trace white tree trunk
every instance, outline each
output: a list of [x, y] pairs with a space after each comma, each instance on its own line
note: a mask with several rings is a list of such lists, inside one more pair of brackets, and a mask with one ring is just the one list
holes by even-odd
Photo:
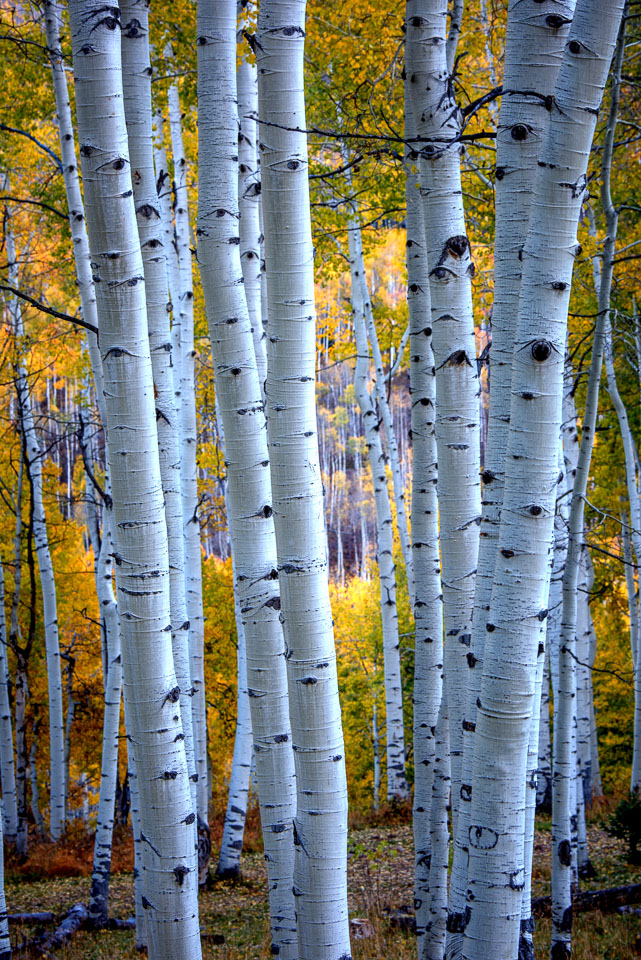
[[8, 843], [15, 844], [17, 836], [17, 799], [14, 760], [11, 709], [9, 698], [9, 681], [7, 655], [8, 645], [7, 627], [5, 616], [5, 593], [4, 568], [0, 562], [0, 776], [2, 787], [2, 815], [3, 833]]
[[[408, 300], [410, 340], [410, 384], [413, 461], [411, 516], [412, 551], [415, 586], [414, 616], [415, 622], [415, 657], [413, 703], [414, 766], [415, 772], [413, 818], [415, 863], [415, 902], [419, 958], [430, 953], [422, 945], [430, 922], [431, 825], [435, 754], [435, 735], [442, 692], [443, 636], [443, 613], [438, 532], [437, 457], [435, 430], [435, 370], [431, 339], [432, 332], [425, 231], [417, 171], [418, 153], [408, 146], [405, 157]], [[410, 99], [409, 82], [405, 80], [405, 135], [409, 142], [415, 134], [415, 123]]]
[[[554, 5], [554, 14], [550, 15], [548, 6], [540, 10], [519, 2], [509, 3], [505, 45], [504, 90], [498, 119], [495, 194], [496, 226], [494, 256], [494, 296], [492, 312], [490, 403], [487, 441], [484, 452], [481, 532], [475, 593], [471, 653], [463, 727], [463, 784], [461, 814], [456, 832], [450, 896], [450, 927], [462, 927], [467, 881], [471, 787], [477, 702], [483, 669], [484, 650], [503, 499], [505, 459], [508, 440], [513, 349], [518, 311], [522, 265], [520, 257], [527, 231], [540, 147], [548, 127], [550, 115], [544, 104], [553, 93], [575, 0], [564, 0]], [[454, 935], [449, 956], [459, 957], [463, 937]], [[523, 50], [537, 51], [534, 56], [524, 57]]]
[[71, 0], [70, 11], [79, 134], [88, 228], [100, 318], [100, 344], [104, 374], [110, 473], [113, 491], [117, 577], [126, 701], [141, 800], [141, 837], [143, 845], [144, 905], [148, 920], [149, 954], [156, 960], [196, 960], [200, 957], [196, 857], [192, 838], [195, 813], [192, 808], [177, 686], [171, 646], [168, 549], [159, 466], [154, 393], [147, 327], [143, 264], [138, 238], [122, 94], [119, 11], [96, 0]]
[[434, 769], [430, 821], [430, 858], [429, 885], [430, 895], [429, 916], [419, 960], [442, 960], [444, 954], [448, 913], [448, 887], [449, 841], [448, 814], [451, 790], [449, 735], [446, 696], [444, 692], [440, 705], [435, 735]]
[[260, 220], [261, 191], [260, 173], [258, 162], [258, 134], [256, 118], [258, 111], [258, 97], [256, 65], [244, 58], [239, 65], [237, 74], [239, 127], [239, 176], [240, 252], [245, 292], [252, 331], [259, 381], [263, 391], [267, 373], [266, 336], [263, 326], [261, 308], [261, 287], [262, 265], [261, 250], [262, 234]]
[[[563, 609], [559, 655], [559, 693], [555, 708], [553, 761], [552, 910], [553, 924], [551, 954], [552, 960], [561, 960], [570, 956], [572, 935], [572, 825], [571, 786], [577, 773], [572, 740], [576, 707], [577, 594], [584, 525], [584, 509], [597, 414], [606, 327], [609, 312], [612, 270], [603, 271], [599, 288], [598, 306], [580, 445], [570, 507], [568, 551], [563, 580]], [[620, 79], [623, 59], [625, 32], [622, 26], [614, 66], [614, 80], [601, 168], [601, 196], [606, 216], [608, 232], [604, 245], [604, 263], [611, 263], [614, 258], [618, 214], [613, 207], [610, 192], [610, 170], [618, 110]], [[590, 23], [585, 40], [579, 32], [578, 39], [591, 46], [593, 31], [601, 27], [604, 42], [609, 29], [620, 27], [620, 5], [611, 2], [605, 9], [589, 11], [594, 19], [599, 12], [601, 19]], [[602, 46], [609, 67], [611, 53], [606, 46]]]
[[240, 876], [240, 862], [248, 803], [253, 749], [252, 732], [247, 681], [246, 649], [244, 630], [238, 599], [236, 599], [237, 655], [237, 713], [234, 746], [227, 804], [219, 857], [215, 875], [224, 878], [232, 878]]
[[95, 566], [96, 589], [99, 603], [107, 666], [104, 677], [105, 690], [101, 774], [89, 908], [89, 914], [92, 924], [98, 927], [106, 926], [108, 919], [108, 896], [110, 879], [115, 797], [118, 767], [118, 758], [122, 680], [122, 661], [118, 612], [113, 586], [113, 516], [111, 507], [106, 506], [103, 512], [103, 536]]
[[641, 628], [637, 587], [635, 580], [635, 573], [628, 515], [626, 511], [621, 518], [623, 549], [630, 627], [630, 638], [634, 677], [634, 710], [633, 733], [633, 756], [630, 786], [631, 791], [641, 788]]
[[2, 822], [2, 818], [0, 818], [0, 960], [11, 960], [12, 954], [9, 933], [5, 895], [4, 882], [4, 840]]
[[[406, 71], [408, 75], [418, 134], [439, 142], [416, 145], [420, 156], [420, 191], [422, 195], [430, 289], [436, 386], [436, 438], [438, 454], [438, 494], [444, 611], [445, 648], [444, 655], [451, 755], [453, 830], [455, 835], [461, 798], [464, 704], [469, 668], [467, 657], [470, 650], [481, 509], [478, 384], [471, 290], [471, 280], [474, 270], [466, 230], [461, 187], [458, 109], [453, 97], [446, 56], [447, 0], [409, 0], [406, 6]], [[460, 928], [462, 916], [447, 925]]]
[[524, 880], [521, 896], [521, 912], [518, 960], [535, 960], [533, 940], [534, 926], [534, 919], [532, 915], [532, 863], [534, 847], [535, 822], [537, 793], [537, 782], [541, 689], [544, 675], [545, 657], [545, 622], [540, 628], [540, 635], [534, 694], [534, 709], [530, 729], [526, 767], [524, 831]]
[[350, 955], [346, 878], [347, 802], [344, 750], [328, 584], [328, 568], [315, 409], [315, 343], [313, 255], [310, 218], [303, 73], [305, 0], [262, 0], [256, 42], [258, 67], [263, 211], [269, 307], [267, 401], [273, 499], [296, 771], [297, 797], [294, 880], [298, 921], [299, 960], [336, 960]]
[[[566, 324], [578, 219], [586, 182], [586, 169], [599, 105], [620, 20], [622, 4], [579, 0], [555, 89], [550, 125], [541, 149], [528, 232], [524, 247], [519, 315], [515, 343], [504, 498], [484, 657], [484, 667], [476, 725], [469, 841], [467, 924], [463, 949], [464, 960], [486, 960], [489, 952], [497, 960], [512, 960], [517, 955], [524, 876], [524, 830], [523, 789], [534, 697], [540, 626], [547, 614], [556, 486]], [[555, 208], [554, 222], [550, 223], [549, 208]], [[589, 57], [580, 54], [589, 48]]]
[[537, 789], [536, 804], [537, 808], [548, 810], [551, 804], [551, 780], [552, 776], [551, 763], [550, 718], [550, 653], [549, 646], [546, 640], [545, 649], [545, 661], [543, 669], [540, 704], [537, 778]]
[[[64, 63], [61, 47], [62, 7], [60, 0], [44, 0], [46, 36], [51, 65], [58, 121], [60, 150], [63, 167], [63, 174], [73, 248], [76, 275], [83, 319], [98, 329], [99, 325], [84, 207], [77, 163], [75, 138]], [[106, 422], [102, 365], [97, 335], [87, 330], [87, 340], [95, 388], [96, 402], [102, 425]]]
[[247, 649], [247, 671], [258, 789], [269, 880], [273, 951], [287, 960], [297, 957], [295, 898], [292, 890], [295, 799], [294, 771], [283, 638], [280, 622], [280, 600], [265, 418], [247, 303], [243, 291], [238, 222], [238, 120], [236, 108], [236, 9], [233, 0], [223, 0], [205, 9], [201, 3], [198, 20], [199, 164], [198, 257], [203, 285], [213, 357], [217, 397], [224, 433], [229, 531], [233, 542], [236, 593], [242, 615]]
[[[204, 666], [204, 622], [202, 592], [201, 552], [196, 460], [197, 446], [197, 422], [195, 400], [195, 359], [193, 317], [193, 284], [187, 185], [187, 164], [183, 144], [180, 102], [177, 86], [171, 85], [169, 92], [169, 108], [174, 167], [175, 225], [179, 283], [177, 303], [172, 292], [173, 312], [172, 334], [174, 371], [174, 387], [179, 395], [181, 427], [181, 446], [180, 450], [182, 510], [185, 540], [184, 544], [185, 584], [189, 626], [190, 668], [192, 691], [192, 723], [197, 786], [198, 816], [206, 825], [208, 821], [207, 739]], [[176, 376], [180, 382], [176, 388]]]
[[[46, 517], [43, 500], [43, 455], [35, 424], [28, 376], [24, 358], [21, 354], [24, 332], [21, 308], [18, 300], [15, 296], [10, 303], [18, 354], [16, 373], [16, 389], [18, 397], [19, 415], [24, 442], [25, 463], [31, 487], [33, 518], [33, 531], [42, 589], [49, 709], [50, 789], [50, 833], [53, 840], [59, 840], [64, 832], [66, 799], [65, 792], [65, 762], [63, 702], [55, 579], [48, 539]], [[7, 257], [9, 265], [9, 281], [11, 286], [18, 287], [17, 264], [13, 233], [9, 222], [5, 227]]]
[[162, 490], [164, 498], [169, 554], [171, 626], [174, 667], [180, 692], [181, 715], [193, 805], [197, 809], [197, 775], [195, 765], [192, 720], [192, 687], [190, 672], [189, 622], [185, 595], [183, 517], [182, 511], [179, 410], [176, 405], [168, 306], [168, 278], [162, 218], [159, 207], [154, 167], [152, 135], [151, 74], [149, 51], [149, 6], [147, 0], [121, 0], [122, 32], [123, 99], [131, 164], [136, 173], [133, 179], [133, 191], [144, 272], [147, 322], [153, 377]]
[[386, 379], [371, 302], [364, 258], [360, 228], [354, 236], [354, 253], [360, 280], [363, 311], [370, 346], [376, 374], [375, 389], [380, 415], [384, 430], [392, 476], [398, 530], [402, 553], [406, 569], [410, 604], [414, 605], [414, 580], [412, 555], [408, 525], [407, 508], [397, 442], [387, 395]]
[[386, 462], [382, 447], [377, 410], [368, 388], [368, 378], [370, 358], [363, 306], [361, 270], [364, 264], [358, 254], [360, 247], [360, 225], [352, 219], [348, 230], [351, 277], [351, 300], [357, 358], [354, 374], [354, 391], [361, 412], [374, 492], [377, 530], [377, 555], [380, 583], [380, 600], [383, 641], [386, 720], [387, 799], [406, 798], [408, 791], [406, 780], [402, 689], [396, 597], [396, 578], [393, 554], [393, 523], [387, 481]]

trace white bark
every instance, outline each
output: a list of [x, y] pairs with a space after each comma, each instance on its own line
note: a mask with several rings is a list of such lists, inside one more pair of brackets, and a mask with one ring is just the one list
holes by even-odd
[[237, 713], [234, 746], [227, 804], [219, 857], [216, 872], [217, 876], [225, 878], [240, 876], [240, 862], [248, 803], [253, 747], [247, 676], [246, 650], [244, 630], [238, 599], [236, 599], [237, 655]]
[[4, 884], [4, 840], [2, 822], [2, 818], [0, 818], [0, 960], [11, 960], [12, 953], [9, 934]]
[[172, 291], [173, 313], [172, 335], [175, 389], [179, 398], [181, 425], [181, 445], [180, 450], [182, 511], [184, 530], [184, 564], [190, 651], [190, 670], [192, 690], [192, 723], [197, 787], [198, 817], [208, 823], [207, 754], [207, 739], [204, 670], [204, 622], [202, 592], [201, 553], [196, 461], [197, 445], [197, 423], [195, 403], [195, 358], [193, 320], [193, 284], [187, 182], [187, 163], [183, 145], [181, 111], [178, 88], [172, 84], [168, 95], [174, 171], [176, 253], [178, 265], [178, 297]]
[[0, 775], [2, 787], [2, 817], [3, 833], [8, 843], [15, 844], [17, 836], [17, 799], [15, 775], [11, 710], [8, 685], [9, 681], [7, 656], [8, 646], [7, 628], [5, 616], [5, 593], [4, 568], [0, 562]]
[[[505, 460], [510, 419], [510, 400], [513, 350], [518, 312], [522, 266], [520, 254], [525, 241], [541, 144], [549, 124], [550, 114], [544, 105], [553, 92], [574, 7], [574, 0], [545, 4], [536, 7], [518, 2], [509, 3], [505, 47], [503, 95], [498, 119], [495, 193], [496, 229], [494, 255], [494, 297], [492, 311], [492, 338], [489, 421], [483, 468], [483, 502], [471, 648], [474, 659], [468, 680], [463, 733], [464, 753], [461, 815], [456, 832], [450, 901], [450, 927], [460, 927], [467, 886], [468, 837], [476, 712], [483, 668], [484, 650], [503, 499]], [[452, 943], [451, 957], [460, 956], [460, 937]], [[525, 50], [532, 50], [535, 55], [523, 56]]]
[[107, 667], [104, 678], [105, 695], [104, 705], [101, 776], [89, 908], [89, 914], [92, 924], [99, 927], [108, 924], [108, 895], [110, 878], [115, 796], [117, 778], [122, 680], [122, 662], [118, 611], [113, 588], [113, 513], [107, 505], [103, 511], [103, 535], [95, 565], [95, 579], [103, 633]]
[[352, 219], [348, 230], [351, 277], [351, 298], [357, 359], [354, 374], [354, 391], [361, 412], [374, 492], [377, 532], [377, 559], [379, 570], [384, 663], [384, 682], [386, 717], [386, 742], [387, 798], [406, 798], [408, 791], [406, 780], [402, 689], [396, 597], [396, 578], [393, 554], [393, 523], [387, 481], [386, 462], [382, 447], [378, 414], [368, 388], [369, 353], [363, 306], [361, 270], [363, 266], [362, 259], [357, 255], [360, 248], [360, 225]]
[[448, 913], [448, 887], [449, 841], [448, 814], [451, 790], [449, 735], [446, 697], [444, 693], [440, 704], [435, 736], [434, 770], [430, 819], [430, 858], [429, 885], [430, 895], [429, 918], [419, 960], [442, 960], [444, 954]]
[[551, 804], [551, 780], [552, 776], [551, 763], [550, 718], [550, 651], [547, 641], [545, 647], [545, 661], [543, 669], [543, 673], [539, 711], [539, 729], [536, 808], [549, 809]]
[[243, 59], [237, 70], [239, 129], [239, 176], [240, 252], [245, 292], [252, 330], [259, 382], [263, 391], [267, 372], [266, 335], [263, 326], [261, 308], [261, 244], [262, 240], [260, 220], [261, 188], [258, 160], [258, 134], [256, 118], [258, 111], [258, 95], [256, 65]]
[[236, 105], [236, 9], [233, 0], [224, 0], [205, 9], [201, 3], [198, 20], [199, 164], [198, 257], [205, 297], [219, 409], [223, 426], [227, 485], [228, 522], [234, 549], [235, 589], [242, 615], [247, 649], [248, 686], [263, 834], [268, 868], [273, 950], [286, 959], [297, 957], [295, 900], [292, 888], [295, 799], [294, 772], [283, 639], [279, 616], [280, 600], [265, 420], [249, 315], [243, 290], [238, 221], [238, 119]]
[[[413, 462], [411, 515], [412, 552], [415, 587], [414, 616], [415, 622], [414, 713], [414, 766], [415, 772], [413, 818], [415, 861], [415, 902], [419, 958], [430, 955], [430, 949], [423, 946], [430, 922], [431, 832], [435, 753], [435, 735], [442, 692], [443, 636], [443, 613], [438, 532], [437, 457], [435, 430], [435, 372], [431, 338], [432, 330], [424, 222], [417, 174], [418, 154], [412, 147], [406, 149], [406, 206], [408, 299], [410, 342], [410, 383]], [[405, 132], [408, 142], [414, 136], [415, 126], [408, 81], [405, 84]], [[429, 928], [429, 934], [440, 942], [440, 937]]]
[[[489, 953], [497, 960], [511, 960], [517, 955], [524, 870], [524, 783], [534, 696], [540, 624], [547, 616], [549, 557], [552, 546], [566, 325], [578, 219], [586, 182], [586, 169], [599, 105], [620, 20], [622, 4], [579, 0], [555, 89], [550, 124], [542, 146], [536, 177], [528, 232], [524, 247], [519, 314], [515, 343], [504, 499], [484, 658], [484, 667], [476, 725], [469, 841], [467, 924], [463, 949], [465, 960], [485, 960]], [[549, 216], [549, 209], [556, 210], [553, 224]]]
[[134, 900], [136, 927], [135, 939], [137, 951], [148, 947], [148, 936], [147, 909], [144, 905], [146, 898], [143, 893], [144, 867], [143, 860], [143, 844], [141, 823], [140, 794], [138, 777], [130, 733], [130, 725], [129, 712], [126, 698], [123, 698], [127, 751], [127, 774], [129, 786], [131, 806], [130, 810], [134, 847]]
[[[158, 204], [162, 220], [163, 242], [163, 250], [166, 260], [167, 275], [171, 306], [177, 313], [180, 297], [180, 279], [172, 210], [172, 185], [164, 139], [164, 120], [161, 110], [157, 109], [154, 113], [153, 121], [156, 186], [158, 197]], [[172, 325], [172, 359], [174, 363], [174, 385], [177, 406], [180, 402], [180, 378], [177, 358], [173, 356], [174, 338], [180, 327]]]
[[315, 344], [313, 254], [310, 217], [303, 75], [305, 0], [262, 0], [256, 42], [258, 67], [263, 211], [269, 307], [267, 400], [273, 500], [297, 782], [294, 879], [298, 921], [299, 960], [337, 960], [350, 955], [346, 878], [347, 800], [344, 753], [328, 584], [328, 568], [315, 410]]
[[88, 229], [100, 319], [100, 344], [104, 375], [110, 474], [113, 491], [117, 577], [126, 701], [141, 800], [141, 838], [143, 842], [144, 906], [147, 913], [150, 956], [157, 960], [196, 960], [200, 957], [196, 857], [192, 838], [194, 821], [170, 637], [169, 574], [167, 539], [159, 466], [154, 394], [147, 328], [143, 265], [138, 236], [124, 113], [118, 9], [105, 7], [99, 0], [71, 0], [70, 11], [79, 134]]
[[444, 611], [445, 648], [444, 656], [451, 754], [453, 829], [455, 834], [460, 804], [465, 688], [469, 671], [467, 656], [470, 649], [481, 508], [478, 385], [471, 290], [471, 278], [474, 271], [466, 229], [461, 188], [458, 108], [453, 97], [446, 56], [447, 0], [409, 0], [406, 6], [406, 64], [418, 134], [435, 141], [416, 145], [420, 158], [420, 191], [422, 196], [430, 288], [436, 387], [436, 437], [438, 456], [438, 494]]
[[[16, 743], [15, 764], [17, 820], [16, 849], [19, 856], [26, 858], [28, 839], [26, 774], [27, 763], [26, 748], [26, 729], [25, 710], [28, 693], [26, 672], [31, 640], [31, 629], [35, 615], [32, 609], [28, 638], [25, 644], [20, 644], [20, 628], [18, 614], [21, 597], [22, 575], [22, 505], [24, 478], [24, 445], [21, 443], [18, 474], [14, 499], [16, 517], [13, 548], [14, 586], [10, 615], [9, 645], [16, 657], [16, 668], [14, 690], [15, 716], [15, 737]], [[31, 536], [27, 542], [27, 560], [31, 564]]]
[[524, 880], [521, 896], [521, 912], [518, 960], [534, 960], [535, 956], [533, 943], [534, 921], [532, 914], [532, 865], [534, 846], [535, 820], [537, 795], [537, 779], [541, 689], [543, 680], [545, 660], [545, 624], [541, 624], [534, 694], [534, 710], [530, 726], [528, 749], [526, 766], [524, 828], [523, 854], [524, 872]]
[[[553, 924], [551, 954], [552, 960], [560, 960], [570, 956], [572, 932], [572, 857], [567, 854], [572, 849], [572, 827], [571, 786], [576, 774], [572, 740], [576, 707], [577, 592], [583, 536], [585, 499], [596, 423], [606, 327], [609, 312], [612, 268], [603, 271], [599, 288], [598, 313], [595, 329], [579, 452], [570, 508], [568, 552], [563, 579], [563, 605], [559, 657], [559, 693], [555, 708], [553, 763], [552, 912]], [[614, 77], [609, 115], [601, 167], [601, 195], [608, 231], [604, 246], [604, 263], [611, 263], [614, 258], [617, 222], [618, 216], [613, 206], [610, 193], [610, 169], [617, 118], [625, 33], [622, 25], [614, 67]], [[586, 38], [578, 36], [592, 50], [591, 35], [600, 26], [619, 27], [620, 13], [615, 3], [600, 11], [601, 21], [591, 24]], [[606, 28], [599, 37], [605, 39]]]
[[169, 555], [171, 625], [174, 667], [180, 692], [181, 717], [193, 804], [197, 810], [197, 775], [195, 767], [192, 721], [189, 628], [185, 590], [184, 567], [183, 518], [182, 511], [179, 412], [176, 405], [168, 306], [168, 274], [163, 241], [164, 234], [155, 179], [152, 136], [151, 71], [149, 52], [149, 0], [121, 0], [122, 30], [123, 99], [131, 164], [136, 175], [132, 179], [138, 229], [144, 270], [147, 322], [153, 377], [162, 490], [164, 499]]
[[407, 507], [398, 449], [386, 387], [387, 378], [385, 375], [371, 301], [365, 266], [360, 229], [354, 236], [354, 255], [360, 279], [363, 313], [376, 374], [375, 389], [380, 415], [384, 430], [392, 477], [398, 529], [404, 563], [405, 563], [410, 603], [414, 605], [414, 580], [412, 554], [408, 526]]
[[638, 593], [635, 580], [635, 570], [628, 517], [627, 513], [622, 515], [621, 522], [626, 584], [628, 599], [631, 650], [634, 675], [634, 710], [633, 733], [633, 756], [630, 785], [630, 791], [641, 789], [641, 627], [639, 611]]
[[[59, 0], [44, 0], [46, 38], [49, 50], [58, 120], [60, 151], [73, 247], [75, 267], [83, 319], [98, 329], [99, 324], [97, 306], [93, 282], [90, 252], [77, 162], [75, 138], [64, 63], [61, 49], [62, 7]], [[101, 422], [105, 423], [104, 387], [102, 373], [102, 365], [97, 335], [87, 330], [87, 340], [95, 388], [96, 402]]]
[[[49, 708], [50, 792], [50, 833], [53, 840], [59, 840], [64, 830], [66, 798], [65, 791], [65, 763], [63, 701], [57, 613], [56, 587], [47, 531], [47, 523], [43, 500], [43, 455], [35, 424], [28, 374], [22, 351], [24, 332], [21, 307], [17, 298], [13, 297], [10, 304], [17, 347], [16, 385], [20, 422], [24, 443], [25, 463], [31, 487], [33, 532], [41, 582], [46, 655]], [[9, 266], [9, 281], [11, 286], [18, 287], [16, 249], [10, 222], [6, 226], [6, 247]]]

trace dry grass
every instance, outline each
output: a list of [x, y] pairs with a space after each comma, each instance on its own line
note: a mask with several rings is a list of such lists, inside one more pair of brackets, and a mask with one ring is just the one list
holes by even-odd
[[[358, 829], [351, 830], [349, 884], [350, 916], [371, 919], [374, 936], [353, 942], [353, 960], [415, 960], [415, 944], [412, 935], [390, 928], [382, 911], [412, 903], [412, 844], [406, 811], [400, 810], [361, 820]], [[264, 861], [259, 851], [260, 839], [257, 823], [250, 822], [249, 839], [254, 850], [243, 858], [243, 878], [236, 882], [213, 880], [210, 889], [202, 893], [200, 902], [204, 960], [262, 960], [271, 956], [266, 902]], [[38, 881], [19, 876], [10, 864], [7, 886], [8, 909], [12, 912], [51, 909], [62, 914], [71, 904], [87, 898], [89, 890], [84, 843], [75, 848], [66, 843], [57, 851], [49, 846], [49, 871], [58, 862], [78, 861], [85, 875], [53, 878], [44, 872]], [[641, 957], [641, 918], [635, 915], [606, 915], [596, 912], [576, 917], [573, 960], [634, 960]], [[641, 870], [627, 867], [622, 844], [609, 838], [599, 826], [598, 816], [590, 825], [590, 847], [598, 874], [585, 889], [641, 881]], [[60, 960], [134, 960], [138, 957], [131, 932], [79, 933], [68, 948], [57, 953]], [[549, 893], [549, 822], [538, 823], [535, 854], [535, 895]], [[111, 896], [111, 915], [125, 917], [132, 914], [132, 877], [125, 873], [113, 877]], [[540, 920], [535, 935], [538, 958], [548, 960], [550, 921]], [[15, 945], [38, 932], [33, 928], [12, 928], [12, 940]], [[34, 849], [32, 863], [44, 861], [44, 852]], [[214, 839], [220, 834], [219, 824], [213, 827]]]

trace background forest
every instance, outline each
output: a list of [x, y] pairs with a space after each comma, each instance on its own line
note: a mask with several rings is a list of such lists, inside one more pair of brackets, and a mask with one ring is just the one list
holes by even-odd
[[[0, 89], [0, 432], [0, 712], [10, 715], [15, 729], [0, 728], [0, 750], [15, 751], [19, 851], [8, 847], [8, 875], [27, 877], [55, 867], [46, 838], [68, 834], [61, 873], [86, 872], [86, 831], [95, 830], [100, 792], [107, 661], [103, 603], [96, 591], [99, 564], [111, 583], [114, 552], [101, 551], [110, 494], [105, 442], [80, 298], [60, 137], [63, 129], [51, 72], [59, 68], [44, 26], [52, 4], [1, 0], [0, 33], [3, 67]], [[305, 43], [305, 93], [316, 303], [316, 413], [350, 815], [354, 828], [408, 816], [416, 763], [412, 738], [415, 656], [414, 585], [407, 572], [413, 457], [407, 258], [406, 181], [419, 176], [417, 155], [407, 151], [404, 4], [354, 0], [349, 6], [308, 0]], [[584, 420], [604, 275], [613, 265], [603, 372], [586, 493], [578, 594], [576, 671], [580, 690], [575, 748], [582, 756], [583, 832], [574, 842], [587, 877], [590, 855], [584, 815], [604, 819], [641, 779], [640, 745], [641, 642], [635, 541], [639, 504], [631, 501], [641, 439], [641, 320], [637, 309], [640, 230], [639, 27], [633, 3], [619, 39], [620, 75], [608, 82], [594, 137], [581, 210], [569, 308], [563, 408], [564, 457], [560, 474], [574, 475]], [[221, 847], [220, 873], [237, 871], [240, 848], [225, 850], [224, 826], [242, 840], [245, 817], [231, 812], [233, 796], [249, 797], [249, 850], [259, 847], [255, 782], [232, 780], [232, 761], [252, 766], [248, 684], [228, 522], [227, 460], [197, 253], [198, 164], [197, 13], [193, 0], [151, 5], [149, 20], [156, 175], [176, 256], [176, 276], [192, 265], [197, 491], [195, 511], [201, 547], [207, 812], [212, 832], [212, 874]], [[481, 475], [484, 480], [492, 367], [496, 180], [503, 178], [496, 162], [504, 58], [507, 0], [468, 0], [449, 17], [460, 29], [449, 85], [461, 127], [461, 179], [466, 228], [474, 263], [471, 283], [479, 406]], [[42, 509], [51, 557], [60, 653], [66, 816], [55, 828], [51, 810], [50, 699], [51, 665], [45, 637], [47, 590], [41, 583]], [[549, 816], [555, 664], [547, 656], [538, 755], [540, 815]], [[243, 2], [238, 8], [238, 71], [255, 65], [256, 8]], [[119, 706], [116, 817], [122, 824], [130, 804], [124, 709]], [[400, 694], [390, 717], [382, 588], [393, 616]], [[265, 298], [261, 248], [240, 234], [246, 288]], [[368, 402], [380, 440], [386, 494], [369, 466]], [[608, 130], [612, 133], [609, 191], [616, 215], [615, 244], [603, 187]], [[558, 487], [557, 544], [568, 524], [572, 488]], [[75, 118], [70, 28], [64, 19], [60, 39]], [[368, 322], [365, 373], [355, 313]], [[354, 293], [358, 244], [362, 244], [365, 287]], [[169, 292], [174, 325], [185, 300]], [[563, 569], [556, 552], [552, 575], [560, 591]], [[253, 113], [239, 111], [248, 144]], [[240, 162], [256, 177], [257, 159], [243, 159], [241, 136]], [[379, 520], [383, 495], [390, 520]]]

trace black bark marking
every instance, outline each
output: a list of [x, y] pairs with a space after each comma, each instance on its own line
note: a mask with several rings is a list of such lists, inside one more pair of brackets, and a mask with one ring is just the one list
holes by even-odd
[[552, 352], [552, 346], [549, 341], [543, 339], [533, 342], [531, 349], [531, 353], [534, 360], [538, 362], [543, 362], [548, 359]]
[[564, 839], [559, 844], [557, 850], [558, 859], [561, 864], [566, 867], [570, 867], [572, 859], [571, 847], [570, 840]]

